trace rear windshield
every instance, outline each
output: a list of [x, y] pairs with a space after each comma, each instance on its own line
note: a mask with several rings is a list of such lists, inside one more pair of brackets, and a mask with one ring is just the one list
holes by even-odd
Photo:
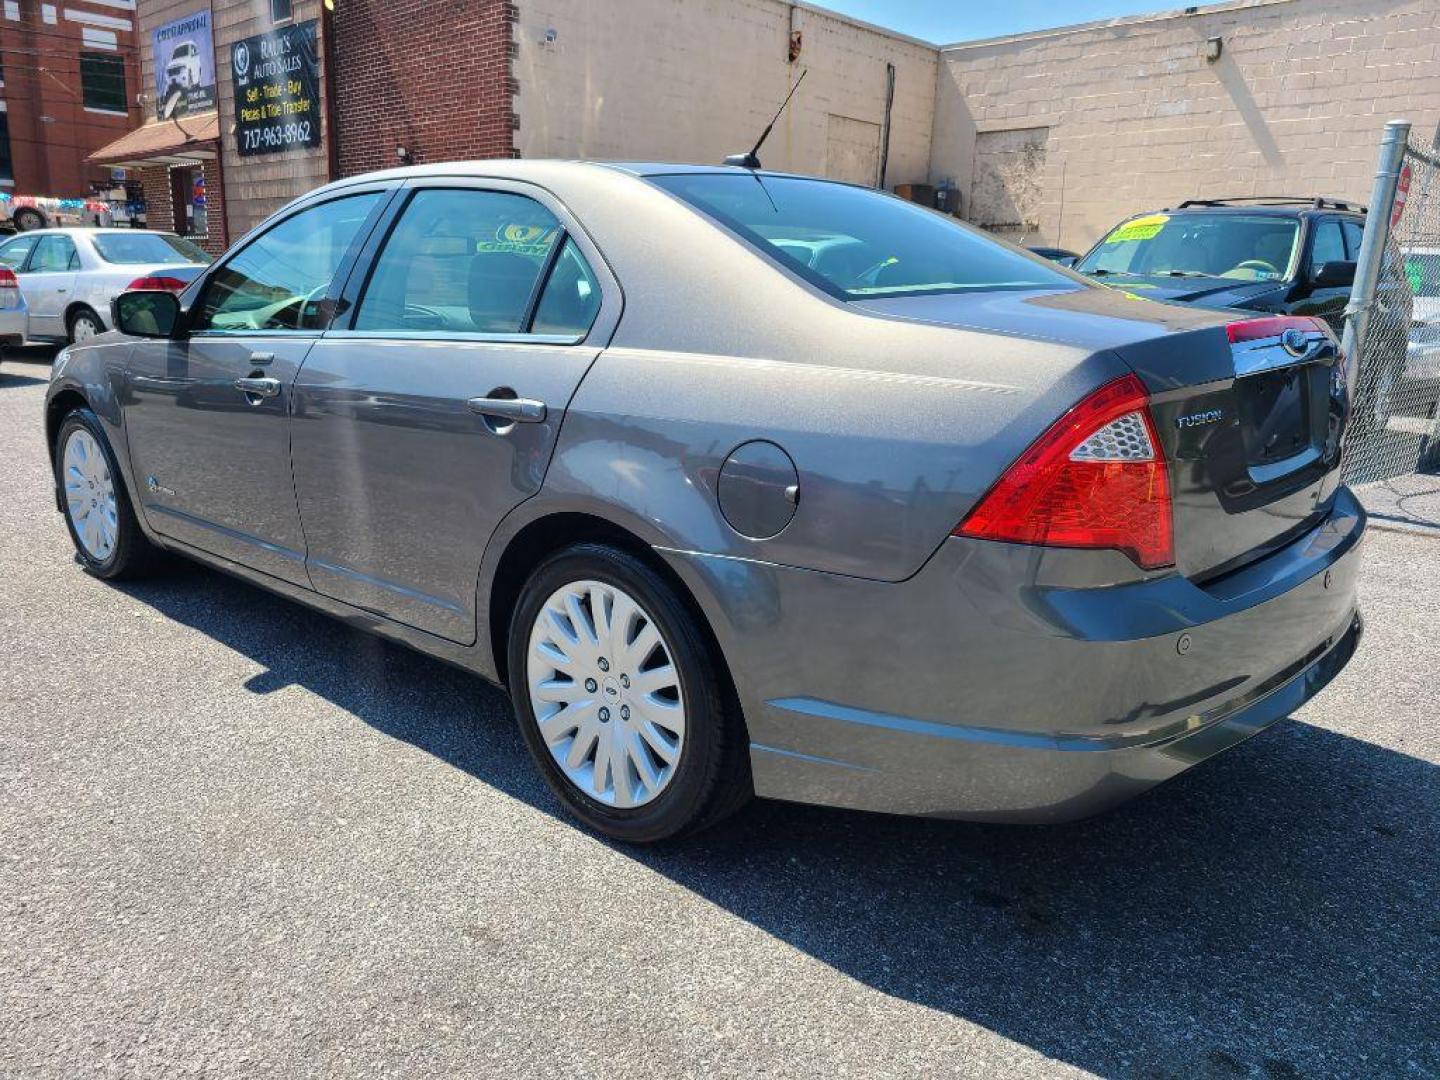
[[206, 266], [213, 258], [193, 243], [174, 235], [154, 233], [135, 232], [131, 233], [97, 233], [92, 235], [92, 242], [103, 260], [110, 263], [136, 265], [186, 262]]
[[849, 300], [984, 290], [1076, 288], [1076, 282], [1039, 258], [1014, 251], [982, 233], [935, 212], [874, 191], [832, 182], [742, 174], [680, 174], [651, 177], [653, 182], [704, 213], [781, 264], [832, 295]]
[[1213, 277], [1247, 281], [1279, 280], [1288, 275], [1300, 232], [1297, 218], [1277, 215], [1188, 212], [1172, 215], [1157, 213], [1130, 219], [1109, 233], [1075, 268], [1095, 275], [1120, 274], [1143, 276]]

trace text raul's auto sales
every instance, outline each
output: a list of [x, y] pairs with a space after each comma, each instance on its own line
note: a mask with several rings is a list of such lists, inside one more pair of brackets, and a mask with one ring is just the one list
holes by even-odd
[[231, 57], [235, 80], [237, 150], [244, 156], [320, 145], [321, 137], [319, 113], [315, 21], [310, 21], [238, 41], [232, 47]]

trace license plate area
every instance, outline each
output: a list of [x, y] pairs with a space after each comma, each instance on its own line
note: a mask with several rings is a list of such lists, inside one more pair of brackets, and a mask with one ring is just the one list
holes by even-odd
[[1303, 455], [1316, 446], [1316, 426], [1314, 422], [1313, 381], [1315, 365], [1297, 365], [1256, 372], [1237, 381], [1238, 409], [1247, 467], [1269, 473], [1277, 465]]

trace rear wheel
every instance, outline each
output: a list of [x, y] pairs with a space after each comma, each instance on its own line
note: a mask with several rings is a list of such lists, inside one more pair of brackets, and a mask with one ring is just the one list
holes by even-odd
[[15, 210], [12, 217], [16, 230], [21, 232], [41, 229], [46, 226], [46, 221], [43, 215], [37, 210], [27, 207]]
[[741, 805], [750, 793], [743, 726], [728, 700], [712, 653], [693, 616], [665, 580], [637, 557], [610, 547], [588, 544], [564, 550], [543, 563], [526, 583], [512, 620], [508, 649], [511, 694], [526, 743], [546, 779], [572, 813], [593, 828], [615, 839], [637, 843], [654, 842], [706, 826]]
[[99, 316], [91, 309], [82, 307], [71, 315], [68, 325], [68, 336], [70, 344], [82, 344], [105, 332]]
[[65, 519], [82, 568], [97, 577], [108, 580], [136, 576], [151, 568], [158, 553], [141, 530], [112, 451], [98, 418], [86, 407], [71, 411], [61, 423], [54, 448], [54, 470], [64, 509]]

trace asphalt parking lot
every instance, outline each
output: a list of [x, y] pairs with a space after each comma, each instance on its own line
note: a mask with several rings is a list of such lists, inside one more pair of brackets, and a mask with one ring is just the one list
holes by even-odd
[[40, 419], [48, 355], [35, 349], [0, 363], [0, 1076], [1057, 1076], [1233, 1077], [1440, 1076], [1440, 639], [1440, 537], [1372, 531], [1363, 582], [1368, 634], [1352, 667], [1302, 714], [1113, 814], [1062, 829], [999, 828], [757, 804], [715, 831], [656, 852], [619, 849], [573, 827], [532, 770], [501, 694], [466, 675], [207, 570], [183, 564], [147, 582], [111, 588], [80, 573], [50, 495]]

